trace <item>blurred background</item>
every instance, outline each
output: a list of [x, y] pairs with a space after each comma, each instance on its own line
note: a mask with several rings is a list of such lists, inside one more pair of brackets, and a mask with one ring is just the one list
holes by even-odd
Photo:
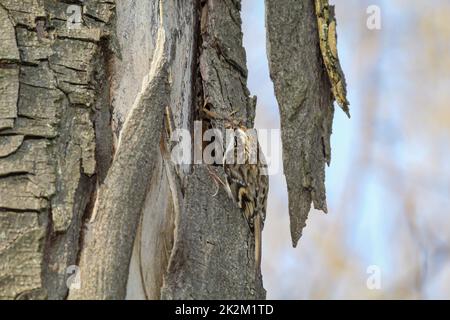
[[[263, 273], [268, 299], [337, 299], [358, 298], [381, 299], [450, 299], [450, 133], [450, 0], [330, 0], [331, 4], [336, 4], [339, 55], [346, 78], [352, 118], [348, 119], [340, 109], [336, 108], [332, 139], [332, 159], [326, 178], [329, 214], [312, 210], [297, 249], [292, 248], [289, 230], [286, 183], [282, 172], [271, 177], [268, 210], [263, 242]], [[265, 46], [264, 0], [244, 0], [242, 11], [244, 30], [244, 43], [247, 53], [250, 92], [258, 96], [256, 128], [279, 128], [278, 108], [269, 75]], [[369, 30], [367, 7], [377, 5], [381, 11], [381, 30]]]

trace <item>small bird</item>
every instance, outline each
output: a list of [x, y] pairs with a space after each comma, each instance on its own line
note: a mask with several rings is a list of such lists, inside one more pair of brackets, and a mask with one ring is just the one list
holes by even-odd
[[267, 173], [267, 168], [264, 157], [257, 139], [256, 129], [248, 129], [240, 124], [234, 131], [234, 137], [226, 149], [223, 160], [223, 165], [226, 176], [225, 188], [228, 194], [242, 211], [251, 231], [254, 235], [255, 239], [255, 259], [256, 275], [260, 275], [262, 243], [262, 232], [266, 215], [267, 199], [269, 184]]

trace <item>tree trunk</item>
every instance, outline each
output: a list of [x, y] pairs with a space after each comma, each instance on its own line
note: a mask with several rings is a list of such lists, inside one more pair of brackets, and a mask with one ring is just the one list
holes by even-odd
[[[246, 59], [242, 38], [239, 0], [132, 1], [92, 0], [71, 4], [54, 0], [0, 0], [0, 23], [3, 41], [0, 51], [0, 147], [0, 299], [262, 299], [266, 297], [261, 277], [255, 277], [254, 239], [241, 212], [222, 188], [215, 194], [216, 185], [211, 174], [223, 177], [223, 167], [195, 163], [191, 165], [177, 165], [169, 158], [172, 147], [169, 136], [174, 128], [188, 130], [192, 136], [203, 133], [195, 124], [196, 119], [203, 121], [203, 126], [224, 129], [227, 117], [252, 128], [257, 100], [248, 92]], [[312, 200], [317, 208], [325, 209], [324, 166], [330, 157], [329, 141], [333, 113], [331, 89], [322, 62], [313, 0], [266, 0], [269, 58], [276, 93], [280, 106], [293, 238], [296, 243]], [[293, 139], [299, 144], [286, 144]]]

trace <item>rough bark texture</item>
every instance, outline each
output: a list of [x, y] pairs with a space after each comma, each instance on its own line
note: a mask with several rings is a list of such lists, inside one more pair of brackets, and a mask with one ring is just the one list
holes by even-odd
[[251, 97], [247, 85], [247, 77], [246, 54], [242, 44], [242, 38], [240, 8], [240, 1], [227, 0], [223, 1], [214, 1], [208, 0], [201, 6], [200, 27], [201, 37], [199, 47], [200, 54], [199, 67], [201, 86], [197, 92], [197, 102], [198, 114], [203, 121], [211, 121], [213, 127], [221, 129], [231, 119], [244, 124], [249, 128], [253, 127], [253, 123], [255, 115], [256, 97]]
[[[2, 224], [0, 255], [2, 298], [40, 298], [63, 299], [67, 294], [67, 266], [77, 265], [80, 271], [81, 289], [72, 288], [69, 298], [124, 298], [128, 278], [127, 298], [160, 298], [163, 285], [163, 298], [208, 297], [206, 291], [198, 292], [197, 288], [206, 286], [212, 297], [264, 297], [260, 278], [256, 287], [252, 276], [253, 241], [241, 213], [220, 191], [221, 201], [212, 201], [205, 188], [212, 180], [203, 167], [193, 171], [187, 166], [175, 167], [159, 144], [164, 106], [168, 105], [172, 112], [175, 128], [192, 129], [193, 119], [202, 119], [201, 108], [207, 99], [212, 110], [226, 116], [237, 110], [238, 118], [251, 125], [254, 115], [254, 101], [247, 96], [245, 59], [237, 1], [119, 1], [117, 22], [114, 1], [86, 1], [82, 9], [82, 29], [68, 29], [66, 22], [70, 15], [69, 4], [51, 0], [21, 2], [1, 0], [0, 22], [4, 44], [0, 52], [0, 75], [2, 99], [0, 105], [0, 213]], [[157, 34], [163, 32], [167, 47], [164, 56], [171, 57], [166, 76], [170, 81], [170, 96], [164, 100], [163, 74], [156, 75], [158, 84], [145, 82], [157, 51]], [[187, 217], [202, 218], [201, 203], [208, 204], [210, 220], [197, 221]], [[142, 219], [133, 255], [131, 249], [142, 210]], [[215, 233], [225, 223], [232, 233]], [[112, 31], [116, 31], [121, 53], [116, 48]], [[148, 85], [139, 96], [141, 84]], [[206, 190], [201, 196], [193, 190]], [[127, 274], [131, 254], [131, 273]], [[180, 261], [186, 262], [184, 268], [179, 268]], [[199, 273], [199, 261], [205, 264]], [[216, 250], [211, 250], [211, 243], [216, 243]], [[184, 260], [188, 253], [193, 259]], [[233, 233], [232, 242], [226, 240]], [[202, 15], [206, 24], [201, 26]]]
[[75, 264], [80, 240], [82, 217], [96, 182], [96, 156], [94, 124], [92, 120], [101, 114], [109, 114], [109, 102], [100, 94], [107, 79], [105, 74], [108, 51], [103, 45], [109, 34], [109, 22], [114, 13], [111, 1], [85, 1], [84, 30], [69, 30], [66, 25], [68, 4], [53, 0], [32, 0], [26, 1], [0, 0], [0, 24], [2, 32], [2, 48], [0, 52], [0, 143], [2, 151], [0, 157], [0, 211], [1, 227], [0, 242], [0, 298], [42, 298], [63, 299], [67, 293], [66, 278], [66, 267]]
[[[213, 195], [216, 187], [209, 173], [204, 166], [196, 166], [187, 180], [183, 213], [179, 219], [174, 249], [171, 258], [162, 293], [162, 298], [167, 299], [261, 299], [265, 298], [265, 292], [262, 286], [261, 279], [255, 279], [254, 245], [253, 236], [248, 228], [239, 209], [229, 204], [230, 200], [223, 189], [215, 196]], [[219, 170], [215, 171], [220, 174]]]
[[[161, 298], [168, 299], [261, 299], [266, 297], [261, 278], [255, 278], [254, 239], [242, 214], [235, 204], [228, 198], [222, 188], [217, 196], [213, 196], [215, 185], [210, 175], [204, 166], [195, 166], [192, 171], [183, 181], [184, 200], [180, 216], [177, 218], [174, 245], [169, 262], [168, 272], [164, 278], [164, 285]], [[232, 118], [251, 127], [254, 121], [255, 99], [250, 97], [247, 87], [247, 72], [245, 51], [242, 44], [240, 9], [240, 1], [209, 0], [201, 3], [199, 10], [201, 37], [198, 44], [199, 63], [197, 71], [197, 82], [195, 102], [195, 116], [204, 122], [204, 126], [223, 129], [227, 121]], [[223, 168], [217, 168], [217, 174], [223, 177]]]
[[[171, 129], [182, 128], [194, 133], [194, 120], [203, 120], [203, 128], [223, 128], [231, 121], [253, 127], [256, 102], [247, 89], [246, 57], [241, 38], [240, 0], [160, 0], [85, 0], [82, 6], [82, 28], [73, 30], [67, 27], [69, 1], [45, 0], [0, 0], [0, 20], [2, 46], [0, 52], [0, 299], [65, 299], [69, 293], [71, 299], [204, 299], [218, 298], [263, 299], [265, 295], [261, 277], [255, 278], [254, 239], [241, 212], [221, 188], [216, 196], [211, 171], [223, 177], [222, 167], [175, 165], [169, 157], [173, 144], [167, 139]], [[330, 88], [320, 57], [313, 1], [267, 1], [267, 22], [271, 71], [281, 112], [284, 143], [284, 150], [294, 245], [298, 239], [312, 200], [316, 207], [326, 211], [323, 166], [330, 159], [329, 138], [333, 113]], [[80, 288], [66, 286], [68, 266], [79, 267]], [[168, 121], [163, 121], [165, 110], [170, 110]]]
[[330, 162], [330, 139], [334, 109], [329, 80], [325, 71], [321, 56], [314, 0], [266, 0], [266, 16], [267, 44], [270, 72], [279, 106], [281, 119], [284, 171], [287, 181], [292, 243], [296, 246], [306, 222], [312, 203], [316, 209], [327, 212], [325, 185], [325, 164]]

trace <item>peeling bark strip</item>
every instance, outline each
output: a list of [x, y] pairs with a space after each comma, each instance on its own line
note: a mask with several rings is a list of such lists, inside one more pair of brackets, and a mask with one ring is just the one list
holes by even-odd
[[148, 78], [144, 81], [142, 89], [124, 124], [120, 137], [117, 151], [104, 183], [100, 188], [92, 218], [89, 224], [79, 265], [81, 270], [81, 288], [69, 291], [69, 299], [125, 299], [128, 272], [132, 249], [140, 216], [154, 167], [156, 162], [161, 134], [164, 111], [169, 102], [170, 93], [168, 64], [169, 60], [164, 31], [161, 27], [158, 36], [157, 45]]
[[333, 95], [337, 102], [350, 119], [349, 107], [349, 103], [347, 100], [346, 83], [344, 74], [340, 65], [337, 49], [337, 42], [336, 23], [334, 7], [329, 5], [328, 0], [315, 0], [315, 7], [318, 24], [320, 47], [323, 59], [329, 78]]
[[279, 106], [281, 118], [284, 172], [286, 177], [288, 190], [291, 235], [293, 246], [296, 246], [306, 222], [312, 203], [317, 210], [327, 211], [325, 187], [325, 164], [330, 162], [330, 139], [334, 109], [332, 103], [332, 94], [329, 81], [322, 62], [319, 41], [317, 22], [313, 0], [265, 0], [266, 14], [267, 46], [271, 79], [274, 83], [275, 93]]
[[100, 84], [108, 80], [95, 78], [98, 68], [103, 68], [101, 41], [108, 42], [110, 24], [114, 14], [114, 2], [110, 0], [85, 0], [83, 6], [83, 24], [80, 30], [67, 29], [68, 3], [54, 0], [0, 0], [0, 27], [1, 31], [0, 70], [0, 205], [1, 220], [0, 251], [0, 298], [32, 299], [37, 298], [64, 299], [67, 293], [66, 268], [76, 262], [82, 218], [96, 183], [95, 134], [93, 123], [94, 111], [90, 108], [97, 103], [108, 109], [108, 100], [96, 96]]

